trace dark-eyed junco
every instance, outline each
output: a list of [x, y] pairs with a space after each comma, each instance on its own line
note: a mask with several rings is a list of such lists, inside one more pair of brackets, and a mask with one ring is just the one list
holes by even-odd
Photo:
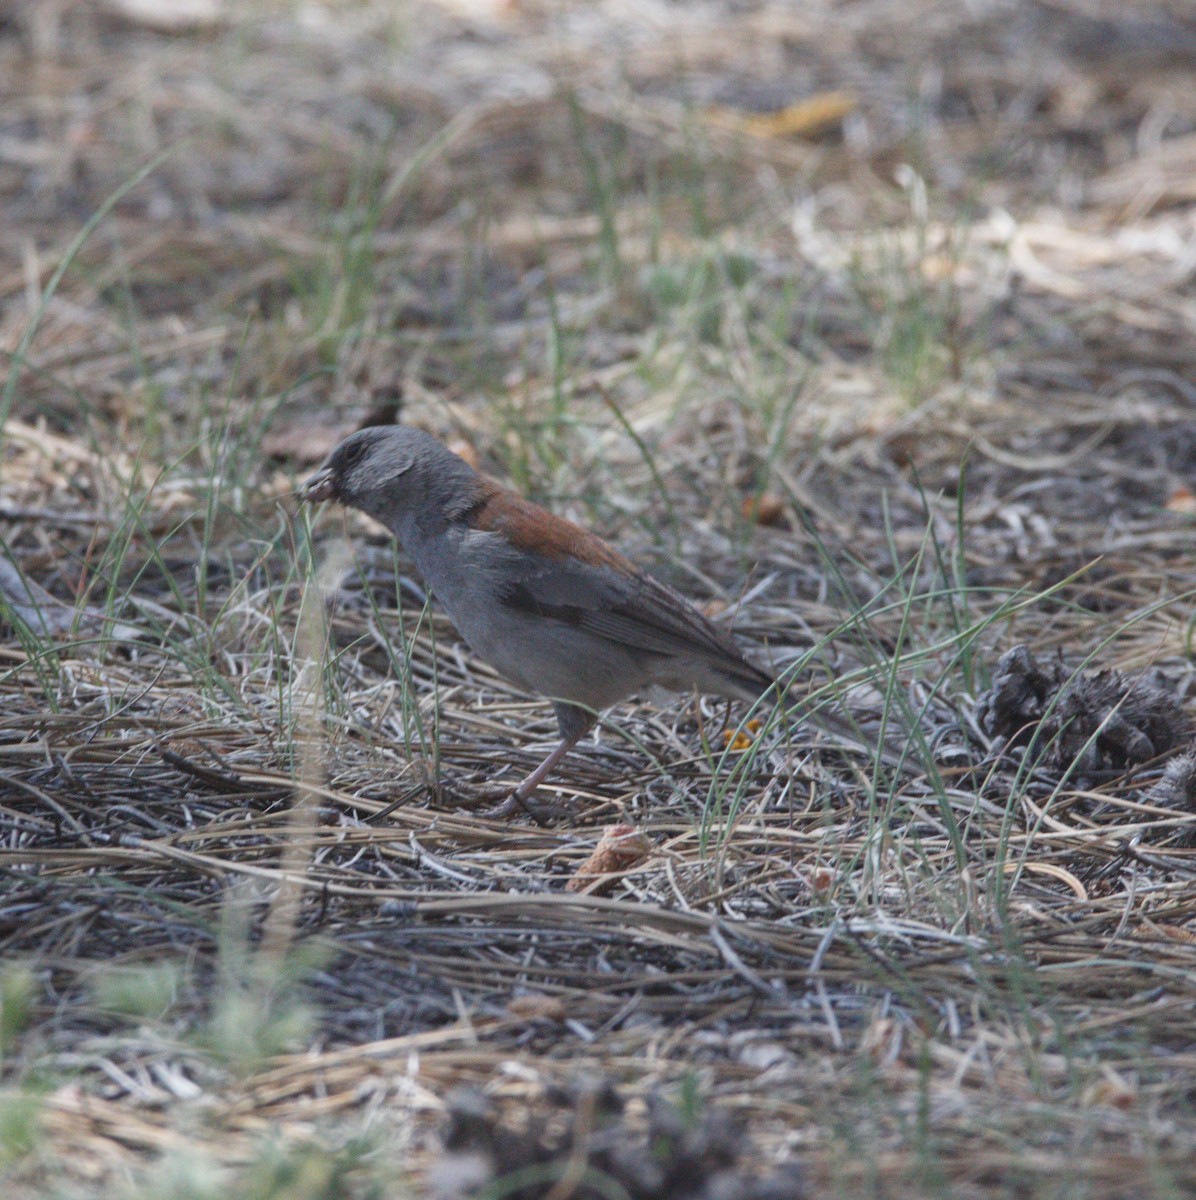
[[433, 437], [415, 428], [395, 425], [365, 428], [340, 443], [302, 489], [307, 501], [336, 500], [367, 513], [390, 528], [473, 651], [515, 684], [551, 699], [563, 742], [515, 790], [511, 799], [523, 807], [541, 782], [595, 722], [597, 712], [652, 684], [679, 691], [696, 690], [754, 701], [778, 684], [770, 674], [746, 660], [732, 640], [674, 590], [648, 575], [598, 537], [485, 478]]

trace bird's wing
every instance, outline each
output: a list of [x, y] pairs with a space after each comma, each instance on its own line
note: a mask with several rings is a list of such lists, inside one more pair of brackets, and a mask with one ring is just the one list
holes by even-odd
[[665, 658], [696, 654], [717, 670], [726, 671], [748, 687], [760, 690], [773, 683], [770, 677], [747, 662], [733, 640], [671, 588], [632, 566], [596, 566], [566, 557], [547, 564], [523, 555], [523, 569], [502, 596], [503, 604], [578, 627], [636, 652]]
[[707, 619], [674, 590], [640, 570], [599, 537], [486, 480], [466, 519], [476, 535], [501, 537], [506, 580], [499, 595], [503, 605], [577, 627], [640, 654], [671, 658], [696, 655], [744, 691], [759, 691], [773, 684], [770, 676], [747, 662], [731, 638]]

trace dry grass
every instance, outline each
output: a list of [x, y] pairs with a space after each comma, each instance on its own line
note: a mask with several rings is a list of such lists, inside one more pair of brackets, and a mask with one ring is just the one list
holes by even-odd
[[[1000, 654], [1014, 645], [1155, 682], [1180, 713], [1191, 684], [1193, 402], [1191, 269], [1196, 25], [1179, 1], [760, 5], [232, 3], [214, 23], [163, 33], [121, 16], [119, 3], [37, 3], [0, 11], [0, 343], [7, 358], [0, 513], [4, 557], [29, 580], [0, 649], [0, 1166], [8, 1196], [416, 1196], [445, 1171], [437, 1131], [452, 1088], [483, 1087], [513, 1128], [554, 1117], [553, 1087], [592, 1075], [618, 1084], [630, 1131], [659, 1092], [744, 1120], [756, 1165], [798, 1159], [812, 1195], [1181, 1197], [1196, 1189], [1192, 1025], [1196, 1003], [1196, 815], [1155, 791], [1164, 763], [1069, 768], [1040, 745], [1002, 752], [975, 715]], [[906, 752], [898, 771], [772, 721], [727, 745], [746, 713], [683, 698], [613, 711], [552, 783], [577, 816], [547, 829], [478, 814], [472, 785], [520, 778], [556, 737], [551, 714], [471, 659], [376, 528], [331, 514], [310, 529], [289, 491], [335, 437], [395, 405], [524, 490], [607, 534], [801, 674], [818, 699], [844, 698], [868, 739]], [[608, 824], [641, 830], [650, 854], [618, 876], [568, 889]], [[565, 1200], [571, 1176], [519, 1194]]]

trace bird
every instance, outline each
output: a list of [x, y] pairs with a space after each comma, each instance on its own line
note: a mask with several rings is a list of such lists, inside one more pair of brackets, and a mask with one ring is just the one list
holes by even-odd
[[341, 441], [299, 491], [306, 502], [334, 501], [364, 512], [390, 529], [473, 653], [523, 690], [549, 698], [559, 726], [560, 744], [517, 786], [499, 812], [533, 811], [530, 801], [539, 786], [592, 727], [601, 711], [654, 685], [673, 691], [710, 693], [754, 703], [781, 686], [772, 674], [750, 661], [731, 638], [673, 588], [644, 571], [599, 536], [551, 512], [479, 472], [432, 435], [412, 426], [396, 424], [363, 428]]

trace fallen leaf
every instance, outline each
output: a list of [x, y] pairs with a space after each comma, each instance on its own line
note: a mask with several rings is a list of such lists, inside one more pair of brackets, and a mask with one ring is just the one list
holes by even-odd
[[785, 524], [786, 505], [783, 499], [775, 494], [766, 492], [756, 496], [744, 497], [741, 508], [744, 518], [762, 526], [773, 527]]
[[778, 138], [799, 136], [812, 137], [834, 127], [858, 107], [858, 97], [853, 93], [845, 91], [832, 91], [815, 95], [770, 113], [745, 113], [727, 107], [715, 107], [707, 110], [706, 117], [713, 124], [738, 130], [752, 136], [764, 138]]
[[606, 828], [592, 853], [565, 886], [568, 891], [586, 890], [595, 894], [608, 890], [616, 881], [615, 876], [630, 869], [648, 856], [652, 848], [650, 840], [634, 826], [627, 824], [617, 824]]
[[1165, 504], [1166, 510], [1184, 514], [1196, 514], [1196, 495], [1187, 486], [1181, 485], [1174, 489]]
[[817, 894], [824, 896], [832, 890], [835, 880], [834, 872], [829, 867], [821, 866], [813, 869], [810, 873], [808, 878], [811, 889]]
[[1102, 1077], [1090, 1083], [1082, 1089], [1080, 1096], [1080, 1104], [1085, 1108], [1102, 1107], [1112, 1107], [1123, 1111], [1134, 1106], [1137, 1099], [1137, 1088], [1112, 1068], [1104, 1064], [1102, 1068]]

